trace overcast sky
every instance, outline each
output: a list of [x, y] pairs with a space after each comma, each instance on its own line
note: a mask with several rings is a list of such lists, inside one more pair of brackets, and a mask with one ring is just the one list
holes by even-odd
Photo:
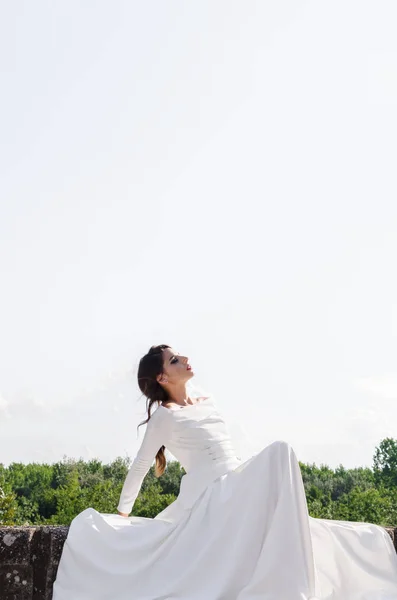
[[109, 461], [119, 456], [135, 456], [145, 430], [135, 426], [145, 418], [145, 401], [136, 385], [137, 362], [152, 344], [164, 343], [189, 356], [198, 386], [214, 394], [244, 459], [278, 438], [290, 442], [300, 461], [348, 467], [371, 466], [375, 448], [385, 436], [397, 438], [397, 180], [397, 70], [396, 5], [395, 1], [249, 1], [65, 1], [1, 2], [0, 35], [0, 152], [0, 462], [54, 462], [64, 456]]

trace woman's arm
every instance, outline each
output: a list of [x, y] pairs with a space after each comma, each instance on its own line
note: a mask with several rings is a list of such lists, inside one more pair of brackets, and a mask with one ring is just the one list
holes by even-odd
[[166, 445], [167, 441], [168, 421], [165, 417], [165, 410], [161, 410], [157, 409], [152, 415], [147, 425], [144, 437], [140, 448], [127, 474], [121, 493], [119, 502], [117, 508], [118, 514], [128, 517], [132, 509], [141, 487], [143, 480], [152, 464], [155, 457], [162, 445]]

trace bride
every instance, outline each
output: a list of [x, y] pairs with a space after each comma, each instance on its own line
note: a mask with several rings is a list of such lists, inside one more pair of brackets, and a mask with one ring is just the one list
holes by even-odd
[[[138, 385], [147, 399], [147, 425], [143, 441], [124, 482], [116, 514], [100, 513], [90, 507], [75, 517], [70, 525], [54, 584], [53, 600], [397, 600], [397, 555], [387, 531], [376, 524], [320, 519], [309, 517], [299, 464], [293, 449], [286, 441], [275, 441], [244, 462], [236, 454], [227, 426], [212, 395], [196, 397], [188, 393], [189, 381], [195, 375], [186, 357], [163, 344], [152, 347], [139, 363]], [[165, 447], [169, 450], [185, 469], [177, 499], [154, 518], [129, 516], [146, 474], [155, 459], [155, 474], [160, 477], [166, 468]]]

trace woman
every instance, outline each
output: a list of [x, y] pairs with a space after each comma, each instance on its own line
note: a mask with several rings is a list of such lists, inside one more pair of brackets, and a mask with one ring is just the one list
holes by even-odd
[[[71, 524], [54, 585], [53, 600], [397, 600], [397, 556], [388, 533], [381, 526], [365, 523], [316, 519], [309, 516], [299, 464], [291, 446], [283, 441], [275, 441], [245, 462], [236, 455], [227, 427], [212, 396], [196, 397], [187, 393], [189, 380], [195, 375], [186, 358], [165, 344], [152, 347], [139, 363], [138, 385], [148, 399], [148, 415], [146, 432], [141, 446], [125, 480], [118, 505], [118, 515], [102, 514], [90, 507], [75, 517]], [[163, 474], [166, 464], [164, 449], [169, 449], [185, 469], [177, 499], [153, 519], [129, 516], [145, 476], [155, 458], [156, 476]]]

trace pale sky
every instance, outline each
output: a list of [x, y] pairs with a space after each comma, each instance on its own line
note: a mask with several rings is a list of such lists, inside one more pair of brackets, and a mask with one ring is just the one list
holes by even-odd
[[397, 68], [396, 5], [395, 1], [174, 1], [3, 1], [0, 10], [1, 118], [0, 295], [0, 462], [52, 462], [69, 457], [110, 461], [119, 456], [135, 456], [145, 430], [135, 426], [145, 418], [145, 401], [136, 385], [136, 365], [152, 344], [166, 343], [189, 357], [195, 373], [194, 383], [213, 394], [229, 425], [243, 459], [279, 438], [290, 443], [300, 461], [348, 467], [371, 466], [374, 450], [384, 437], [397, 437], [397, 179]]

